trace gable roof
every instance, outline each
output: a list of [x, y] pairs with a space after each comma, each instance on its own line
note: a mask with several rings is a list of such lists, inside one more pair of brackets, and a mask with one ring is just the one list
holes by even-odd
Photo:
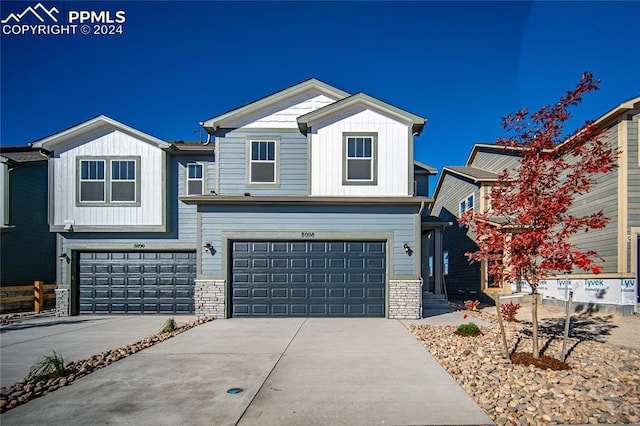
[[513, 147], [501, 145], [485, 143], [476, 143], [473, 147], [465, 164], [468, 166], [471, 165], [474, 160], [476, 155], [481, 151], [493, 150], [494, 151], [502, 151], [505, 153], [509, 152], [517, 156], [517, 152], [523, 149], [518, 147]]
[[42, 148], [51, 151], [58, 145], [65, 142], [75, 136], [80, 135], [105, 126], [110, 126], [121, 131], [160, 148], [165, 149], [169, 147], [168, 143], [162, 140], [133, 128], [115, 120], [103, 115], [100, 115], [66, 129], [62, 131], [30, 143], [29, 145], [34, 148]]
[[433, 175], [437, 174], [437, 169], [420, 162], [414, 160], [414, 167], [416, 167], [427, 172], [429, 175]]
[[436, 201], [439, 194], [439, 192], [447, 175], [451, 175], [458, 178], [470, 180], [477, 185], [487, 182], [494, 182], [498, 180], [499, 176], [498, 174], [471, 166], [444, 166], [437, 182], [433, 197]]
[[475, 183], [495, 181], [499, 178], [499, 174], [489, 171], [471, 166], [447, 166], [443, 168], [443, 173], [445, 170], [451, 173], [471, 180]]
[[288, 87], [284, 89], [251, 102], [199, 123], [210, 134], [216, 135], [225, 128], [225, 124], [243, 115], [275, 104], [287, 98], [311, 89], [317, 90], [331, 97], [338, 98], [345, 98], [350, 94], [314, 78], [311, 78], [300, 83]]
[[426, 119], [360, 92], [356, 94], [342, 99], [333, 103], [301, 116], [297, 118], [299, 130], [306, 135], [308, 131], [308, 123], [332, 115], [345, 108], [351, 107], [355, 105], [363, 105], [369, 108], [380, 110], [392, 116], [412, 123], [412, 133], [419, 134], [422, 132]]

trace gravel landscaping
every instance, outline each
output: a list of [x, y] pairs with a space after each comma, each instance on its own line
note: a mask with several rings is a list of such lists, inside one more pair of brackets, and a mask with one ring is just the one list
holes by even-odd
[[11, 386], [0, 388], [0, 412], [5, 412], [22, 404], [73, 383], [82, 377], [138, 352], [161, 342], [199, 325], [213, 320], [213, 317], [203, 317], [178, 326], [174, 331], [160, 332], [131, 344], [103, 352], [86, 359], [70, 362], [65, 365], [65, 374], [60, 376], [52, 375], [31, 380], [24, 379]]
[[[409, 329], [441, 364], [498, 425], [584, 424], [591, 423], [640, 423], [640, 351], [611, 345], [600, 342], [602, 334], [614, 327], [606, 318], [573, 317], [571, 337], [568, 342], [569, 354], [566, 361], [571, 369], [558, 371], [525, 365], [513, 365], [505, 357], [499, 328], [494, 315], [485, 312], [473, 313], [492, 324], [481, 328], [482, 334], [474, 337], [465, 337], [454, 334], [455, 326], [410, 325]], [[540, 346], [543, 354], [555, 358], [561, 358], [563, 321], [549, 319], [541, 321]], [[508, 322], [505, 326], [510, 353], [531, 353], [530, 323]]]

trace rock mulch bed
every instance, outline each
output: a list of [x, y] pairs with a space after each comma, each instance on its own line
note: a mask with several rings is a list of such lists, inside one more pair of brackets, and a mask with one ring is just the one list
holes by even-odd
[[0, 388], [0, 412], [5, 412], [38, 397], [45, 395], [62, 387], [70, 385], [82, 377], [116, 362], [120, 360], [168, 339], [199, 325], [212, 321], [214, 317], [204, 317], [189, 321], [185, 324], [178, 326], [175, 330], [170, 332], [158, 333], [131, 344], [94, 355], [87, 359], [70, 362], [65, 367], [66, 374], [63, 376], [20, 381], [11, 386]]
[[[473, 338], [456, 336], [454, 326], [408, 326], [411, 331], [440, 363], [481, 407], [497, 425], [525, 425], [611, 423], [640, 423], [640, 352], [592, 341], [569, 340], [568, 347], [570, 351], [566, 361], [572, 369], [561, 371], [542, 369], [527, 365], [513, 365], [505, 357], [498, 325], [494, 323], [489, 326], [481, 327], [483, 334]], [[530, 325], [518, 323], [505, 323], [507, 341], [511, 352], [531, 352], [531, 339], [524, 331], [530, 329]], [[540, 343], [545, 355], [561, 358], [562, 337], [540, 336]]]

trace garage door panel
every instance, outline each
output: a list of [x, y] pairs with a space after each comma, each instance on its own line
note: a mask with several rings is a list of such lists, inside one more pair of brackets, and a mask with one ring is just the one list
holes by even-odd
[[351, 299], [364, 299], [365, 297], [365, 289], [361, 287], [359, 288], [348, 288], [348, 297]]
[[231, 316], [384, 316], [385, 261], [384, 242], [368, 242], [358, 241], [338, 242], [334, 241], [252, 242], [231, 242], [232, 255]]
[[271, 299], [286, 299], [288, 296], [288, 289], [286, 288], [271, 288]]
[[289, 305], [290, 313], [290, 315], [295, 316], [306, 316], [309, 314], [308, 307], [306, 304], [296, 304], [294, 303]]
[[308, 282], [307, 278], [307, 274], [293, 273], [290, 276], [290, 280], [291, 284], [296, 285], [300, 285], [307, 284]]
[[327, 290], [326, 288], [310, 288], [309, 291], [309, 295], [311, 299], [316, 298], [325, 299], [328, 297]]
[[293, 299], [307, 299], [308, 297], [308, 289], [306, 288], [291, 288], [290, 291], [290, 297]]
[[192, 313], [194, 309], [193, 295], [196, 270], [196, 252], [83, 252], [79, 254], [78, 277], [80, 313]]

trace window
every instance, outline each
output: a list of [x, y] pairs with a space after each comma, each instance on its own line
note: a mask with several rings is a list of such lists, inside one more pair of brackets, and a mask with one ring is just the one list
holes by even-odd
[[199, 163], [187, 164], [187, 195], [202, 195], [204, 191], [204, 184], [203, 165]]
[[270, 184], [277, 183], [276, 166], [276, 140], [251, 140], [250, 143], [250, 176], [249, 183], [266, 184]]
[[108, 159], [86, 157], [78, 159], [77, 203], [81, 205], [139, 205], [140, 182], [139, 167], [140, 161], [139, 157], [120, 158]]
[[136, 165], [135, 161], [129, 160], [116, 160], [111, 162], [111, 201], [116, 202], [136, 202]]
[[375, 133], [353, 134], [349, 133], [343, 135], [344, 141], [344, 157], [343, 184], [359, 185], [376, 184], [377, 176], [376, 177], [377, 167], [376, 153], [377, 145], [377, 136]]
[[474, 198], [473, 194], [471, 195], [470, 195], [466, 198], [461, 201], [460, 200], [459, 209], [459, 215], [461, 218], [463, 214], [468, 211], [473, 211], [474, 207]]
[[428, 264], [429, 276], [432, 277], [433, 275], [433, 256], [429, 256], [428, 259]]
[[83, 160], [81, 163], [80, 190], [80, 194], [79, 198], [81, 202], [105, 202], [106, 198], [105, 197], [105, 160]]
[[449, 271], [449, 253], [448, 251], [444, 251], [443, 256], [443, 275], [448, 275]]

